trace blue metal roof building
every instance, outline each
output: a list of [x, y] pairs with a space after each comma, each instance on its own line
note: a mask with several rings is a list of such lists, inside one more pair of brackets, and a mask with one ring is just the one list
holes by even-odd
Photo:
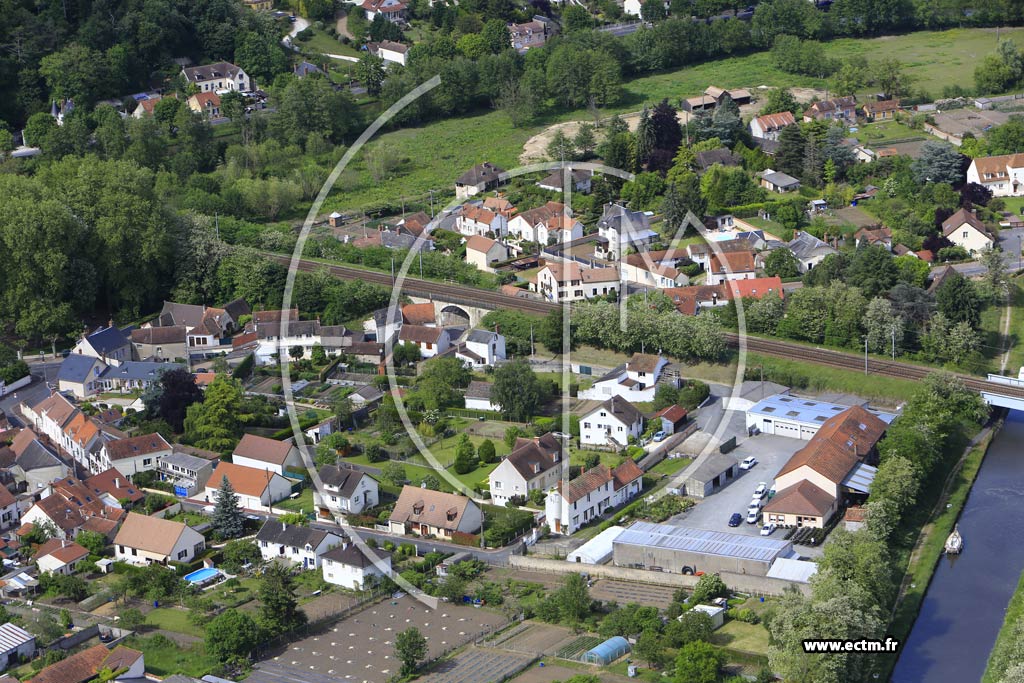
[[619, 636], [614, 636], [584, 653], [581, 658], [583, 662], [605, 665], [610, 664], [630, 652], [630, 645], [626, 638]]

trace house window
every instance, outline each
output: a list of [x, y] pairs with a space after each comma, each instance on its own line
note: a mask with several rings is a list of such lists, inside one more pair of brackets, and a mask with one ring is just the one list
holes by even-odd
[[268, 542], [266, 541], [261, 541], [261, 547], [266, 548], [268, 547]]
[[494, 487], [497, 491], [502, 489], [502, 482], [500, 481], [495, 481], [494, 483]]
[[179, 561], [187, 557], [188, 553], [188, 551], [186, 550], [182, 550], [177, 554], [177, 558]]

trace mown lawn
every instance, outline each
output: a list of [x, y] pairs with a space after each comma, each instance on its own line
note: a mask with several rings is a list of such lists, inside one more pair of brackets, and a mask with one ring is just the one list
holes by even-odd
[[[842, 369], [805, 362], [758, 355], [750, 352], [747, 357], [746, 368], [756, 368], [763, 364], [765, 368], [765, 379], [769, 380], [779, 376], [781, 381], [788, 374], [809, 378], [809, 384], [801, 389], [812, 392], [828, 390], [849, 393], [868, 399], [889, 399], [888, 403], [908, 400], [919, 386], [917, 382]], [[775, 375], [770, 369], [775, 369], [781, 374]]]
[[763, 624], [751, 624], [735, 620], [729, 620], [713, 634], [710, 642], [713, 644], [748, 653], [767, 655], [769, 633]]
[[[295, 44], [299, 46], [303, 52], [318, 54], [336, 54], [357, 57], [361, 56], [359, 51], [349, 45], [344, 44], [324, 31], [320, 31], [310, 26], [310, 29], [313, 33], [310, 39], [303, 41], [296, 40]], [[317, 66], [323, 66], [318, 63]]]
[[314, 506], [313, 493], [312, 489], [307, 487], [303, 489], [297, 498], [288, 498], [275, 504], [274, 507], [295, 512], [303, 512], [308, 513], [312, 511]]
[[874, 147], [884, 145], [892, 141], [904, 141], [909, 138], [928, 139], [928, 135], [922, 131], [913, 129], [906, 125], [895, 121], [882, 122], [867, 124], [860, 127], [855, 136], [861, 143]]
[[146, 624], [157, 628], [202, 638], [204, 634], [204, 629], [189, 622], [187, 610], [172, 608], [157, 608], [146, 614]]

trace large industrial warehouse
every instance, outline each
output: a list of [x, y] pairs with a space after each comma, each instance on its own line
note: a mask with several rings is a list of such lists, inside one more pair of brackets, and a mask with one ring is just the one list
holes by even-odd
[[613, 542], [613, 563], [618, 566], [659, 570], [672, 573], [721, 572], [765, 576], [776, 558], [793, 556], [792, 542], [774, 539], [645, 522], [636, 522], [621, 533]]
[[[765, 434], [771, 434], [805, 440], [811, 439], [826, 420], [848, 409], [849, 405], [830, 403], [783, 394], [777, 394], [761, 400], [746, 411], [746, 425], [748, 430], [755, 428]], [[865, 403], [860, 405], [890, 424], [896, 416], [869, 409]]]

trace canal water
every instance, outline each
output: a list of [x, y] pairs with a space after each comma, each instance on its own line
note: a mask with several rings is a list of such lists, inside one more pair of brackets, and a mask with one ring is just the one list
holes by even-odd
[[972, 683], [980, 680], [1004, 617], [1004, 613], [1024, 566], [1024, 414], [1011, 410], [1002, 429], [994, 438], [961, 515], [959, 527], [964, 539], [964, 554], [954, 559], [943, 557], [940, 561], [908, 640], [904, 645], [892, 678], [893, 683]]

